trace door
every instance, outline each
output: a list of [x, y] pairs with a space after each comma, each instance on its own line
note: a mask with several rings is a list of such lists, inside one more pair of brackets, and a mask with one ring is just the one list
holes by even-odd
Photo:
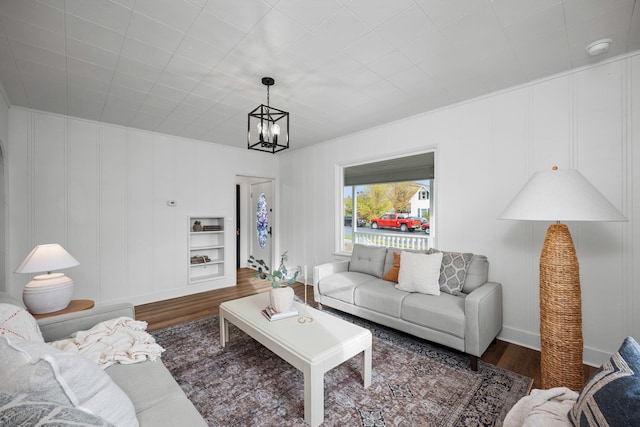
[[270, 268], [274, 267], [272, 263], [274, 227], [274, 217], [273, 180], [264, 182], [251, 184], [251, 197], [250, 218], [252, 218], [252, 229], [248, 230], [250, 245], [250, 255], [252, 255], [257, 259], [262, 259]]

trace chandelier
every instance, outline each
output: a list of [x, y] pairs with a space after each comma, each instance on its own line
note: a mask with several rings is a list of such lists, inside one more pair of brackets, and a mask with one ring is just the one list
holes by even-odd
[[274, 154], [278, 152], [289, 148], [289, 113], [269, 106], [269, 87], [275, 84], [275, 80], [270, 77], [263, 77], [262, 82], [267, 88], [267, 105], [261, 104], [248, 114], [248, 149], [268, 152]]

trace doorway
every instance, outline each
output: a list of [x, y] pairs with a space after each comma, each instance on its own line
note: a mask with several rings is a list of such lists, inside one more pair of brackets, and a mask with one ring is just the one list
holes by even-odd
[[272, 266], [274, 247], [273, 240], [276, 234], [275, 214], [276, 210], [274, 193], [275, 183], [274, 178], [236, 176], [236, 244], [237, 268], [248, 267], [247, 259], [252, 255], [257, 259], [263, 259], [267, 265]]

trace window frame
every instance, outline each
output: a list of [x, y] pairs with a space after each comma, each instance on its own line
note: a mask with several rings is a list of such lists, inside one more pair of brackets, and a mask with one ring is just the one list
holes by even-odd
[[[433, 178], [423, 178], [430, 180], [430, 187], [427, 191], [428, 195], [430, 216], [429, 220], [430, 226], [430, 233], [428, 234], [429, 246], [434, 248], [436, 239], [435, 226], [437, 214], [437, 205], [436, 200], [437, 196], [437, 163], [438, 157], [436, 148], [430, 148], [421, 151], [406, 153], [396, 156], [392, 156], [354, 163], [336, 164], [335, 173], [337, 186], [335, 192], [337, 200], [336, 206], [335, 217], [337, 226], [335, 227], [334, 254], [347, 257], [351, 257], [351, 251], [346, 251], [344, 248], [345, 235], [344, 230], [344, 223], [345, 199], [344, 195], [345, 181], [345, 170], [350, 167], [380, 162], [431, 153], [433, 154]], [[357, 196], [356, 190], [356, 185], [352, 185], [353, 210], [352, 217], [354, 218], [358, 217], [356, 200]]]

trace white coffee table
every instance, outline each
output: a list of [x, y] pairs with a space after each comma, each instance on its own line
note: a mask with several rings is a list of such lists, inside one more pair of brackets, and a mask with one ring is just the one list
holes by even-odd
[[[298, 316], [270, 322], [260, 313], [269, 303], [268, 292], [247, 297], [225, 302], [220, 305], [220, 343], [223, 348], [229, 339], [229, 321], [303, 373], [304, 377], [304, 420], [313, 427], [320, 425], [324, 419], [324, 373], [359, 354], [363, 353], [363, 384], [365, 389], [371, 384], [372, 354], [372, 336], [370, 331], [310, 307], [307, 308], [307, 314], [314, 319], [311, 323], [298, 323]], [[299, 312], [303, 313], [304, 305], [294, 302]]]

